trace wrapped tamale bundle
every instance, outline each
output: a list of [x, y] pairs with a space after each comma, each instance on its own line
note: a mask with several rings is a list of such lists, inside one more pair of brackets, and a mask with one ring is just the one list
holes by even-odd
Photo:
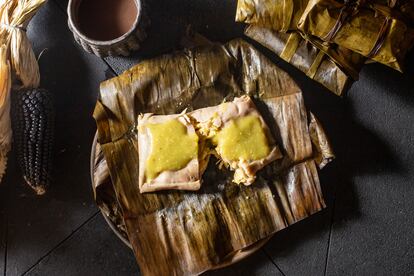
[[302, 14], [306, 7], [309, 0], [238, 0], [236, 14], [236, 21], [255, 25], [272, 29], [272, 30], [284, 32], [297, 29], [297, 24], [302, 15]]
[[[242, 22], [272, 29], [272, 30], [284, 32], [293, 30], [297, 30], [297, 25], [309, 1], [310, 0], [238, 0], [237, 4], [236, 17], [236, 22]], [[407, 19], [414, 23], [414, 1], [410, 0], [366, 0], [373, 4], [377, 4], [390, 7], [399, 12]]]
[[298, 28], [306, 34], [316, 36], [326, 42], [333, 42], [341, 46], [356, 52], [399, 71], [403, 70], [403, 63], [406, 53], [412, 48], [414, 41], [414, 31], [398, 12], [387, 6], [375, 4], [367, 0], [354, 1], [348, 0], [343, 1], [333, 0], [310, 0], [298, 24]]
[[[288, 75], [268, 60], [250, 45], [240, 39], [221, 45], [212, 45], [193, 49], [142, 62], [119, 76], [101, 84], [101, 92], [94, 113], [98, 128], [98, 139], [106, 161], [118, 204], [121, 210], [127, 233], [143, 275], [189, 275], [201, 273], [221, 263], [239, 251], [320, 210], [325, 206], [320, 187], [317, 169], [322, 167], [334, 157], [322, 128], [313, 115], [308, 116], [300, 89]], [[139, 162], [137, 130], [138, 115], [142, 113], [169, 114], [179, 114], [186, 109], [190, 111], [216, 105], [244, 95], [250, 95], [280, 148], [283, 158], [270, 163], [258, 173], [256, 181], [250, 186], [239, 185], [232, 182], [233, 175], [227, 171], [218, 169], [213, 159], [203, 175], [203, 184], [198, 191], [172, 191], [141, 194], [139, 190]]]
[[294, 66], [303, 72], [309, 77], [320, 83], [331, 91], [337, 95], [342, 96], [350, 86], [354, 80], [357, 80], [360, 70], [364, 64], [365, 58], [360, 55], [342, 47], [335, 45], [325, 45], [314, 38], [307, 37], [308, 39], [303, 38], [302, 35], [297, 32], [282, 33], [273, 31], [269, 29], [253, 25], [249, 25], [245, 31], [245, 35], [255, 40], [278, 55], [280, 57]]

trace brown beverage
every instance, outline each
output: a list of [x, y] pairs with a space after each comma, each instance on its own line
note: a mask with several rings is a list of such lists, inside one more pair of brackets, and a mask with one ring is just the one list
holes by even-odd
[[82, 0], [79, 7], [78, 14], [78, 21], [81, 32], [89, 38], [103, 41], [112, 40], [121, 36], [130, 30], [137, 17], [137, 8], [135, 0]]

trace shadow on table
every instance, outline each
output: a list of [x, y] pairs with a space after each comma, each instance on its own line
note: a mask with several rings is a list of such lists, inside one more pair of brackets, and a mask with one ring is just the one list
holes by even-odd
[[406, 67], [404, 73], [401, 73], [388, 67], [378, 64], [371, 64], [366, 66], [370, 69], [364, 72], [367, 80], [373, 82], [373, 86], [378, 87], [378, 98], [382, 97], [387, 96], [383, 94], [389, 94], [396, 95], [401, 98], [404, 104], [409, 104], [412, 108], [414, 104], [414, 49], [408, 55], [405, 63]]
[[149, 7], [151, 23], [147, 31], [148, 35], [147, 39], [143, 42], [140, 50], [134, 53], [129, 57], [111, 57], [105, 58], [114, 68], [117, 73], [120, 73], [136, 64], [142, 60], [155, 57], [164, 54], [180, 49], [180, 40], [190, 24], [195, 31], [204, 35], [213, 41], [225, 42], [233, 38], [240, 37], [243, 32], [243, 24], [239, 24], [234, 21], [236, 6], [236, 1], [208, 0], [173, 0], [169, 1], [161, 0], [155, 0], [153, 1], [147, 1], [147, 6]]
[[[295, 78], [304, 92], [305, 102], [308, 108], [319, 118], [331, 140], [337, 159], [320, 172], [320, 178], [322, 187], [328, 207], [327, 209], [276, 234], [269, 243], [265, 250], [278, 265], [280, 257], [287, 258], [295, 258], [295, 262], [309, 262], [315, 260], [311, 258], [305, 259], [311, 252], [316, 254], [323, 268], [325, 264], [331, 222], [335, 213], [335, 220], [342, 221], [357, 219], [360, 214], [356, 192], [353, 181], [356, 176], [374, 174], [379, 175], [394, 172], [402, 173], [404, 169], [388, 143], [380, 138], [376, 133], [359, 122], [353, 111], [352, 101], [347, 98], [340, 98], [308, 78], [301, 72], [277, 58], [269, 51], [257, 44], [253, 43], [258, 49]], [[187, 25], [191, 23], [195, 31], [199, 32], [212, 41], [225, 41], [242, 35], [244, 26], [234, 22], [235, 0], [233, 5], [224, 4], [223, 1], [184, 1], [176, 0], [170, 1], [156, 0], [150, 3], [152, 24], [149, 31], [150, 35], [143, 45], [142, 51], [133, 55], [132, 59], [124, 59], [120, 58], [123, 68], [132, 66], [131, 60], [151, 57], [177, 49], [178, 42]], [[379, 65], [380, 70], [368, 70], [368, 76], [376, 73], [375, 79], [382, 91], [387, 90], [381, 87], [392, 89], [407, 101], [413, 101], [413, 97], [407, 91], [403, 92], [394, 87], [386, 80], [392, 78], [398, 82], [403, 80], [406, 86], [412, 67], [405, 76]], [[214, 22], [211, 26], [208, 22]]]
[[59, 10], [54, 2], [50, 0], [39, 12], [28, 29], [29, 38], [33, 41], [35, 54], [47, 48], [39, 62], [41, 74], [41, 86], [52, 92], [55, 96], [56, 119], [55, 142], [54, 179], [45, 196], [36, 196], [25, 183], [17, 166], [14, 148], [10, 156], [11, 162], [7, 180], [4, 184], [7, 188], [8, 246], [7, 262], [9, 273], [19, 275], [28, 269], [53, 248], [62, 241], [98, 210], [93, 202], [89, 170], [90, 149], [95, 129], [95, 125], [92, 114], [96, 100], [100, 82], [106, 78], [105, 72], [108, 68], [101, 59], [83, 52], [73, 40], [71, 34], [67, 28], [66, 19], [63, 12]]
[[[360, 123], [354, 112], [352, 101], [349, 97], [340, 98], [317, 83], [307, 78], [304, 74], [278, 58], [272, 53], [251, 40], [246, 39], [250, 42], [279, 66], [293, 76], [303, 91], [306, 106], [312, 111], [321, 122], [331, 142], [337, 158], [320, 172], [321, 185], [327, 205], [327, 209], [287, 228], [275, 234], [264, 250], [283, 269], [283, 264], [293, 270], [288, 273], [320, 273], [322, 270], [312, 271], [305, 271], [306, 268], [316, 267], [312, 262], [320, 262], [320, 269], [324, 269], [330, 232], [330, 226], [333, 221], [341, 223], [335, 225], [336, 228], [350, 220], [358, 219], [360, 215], [356, 188], [353, 183], [354, 178], [363, 175], [382, 175], [392, 173], [403, 174], [406, 170], [388, 142], [382, 139], [372, 130]], [[388, 91], [398, 94], [407, 102], [414, 103], [414, 97], [412, 85], [412, 79], [413, 65], [409, 67], [404, 75], [403, 75], [376, 63], [375, 68], [368, 67], [366, 75], [373, 77], [366, 81], [377, 81], [381, 91]], [[365, 91], [352, 91], [357, 94]], [[409, 60], [413, 60], [413, 54]], [[303, 268], [293, 267], [297, 265]]]
[[[88, 70], [99, 68], [98, 58], [89, 57], [90, 66], [84, 63], [84, 56], [72, 46], [65, 46], [69, 40], [68, 30], [59, 29], [58, 33], [64, 33], [64, 40], [58, 35], [54, 26], [67, 26], [58, 18], [51, 18], [50, 14], [41, 18], [46, 21], [38, 26], [48, 26], [38, 33], [56, 34], [57, 38], [46, 37], [44, 41], [57, 41], [58, 45], [49, 46], [50, 49], [58, 49], [59, 52], [47, 51], [41, 61], [43, 85], [61, 96], [57, 101], [56, 106], [59, 110], [57, 120], [57, 137], [56, 180], [48, 195], [40, 200], [28, 195], [28, 189], [23, 186], [21, 178], [12, 177], [9, 185], [14, 193], [7, 198], [13, 230], [12, 238], [15, 253], [26, 252], [25, 248], [33, 244], [38, 247], [39, 257], [64, 237], [85, 213], [78, 207], [84, 203], [89, 205], [92, 201], [90, 186], [85, 187], [89, 182], [89, 149], [93, 135], [94, 123], [91, 114], [97, 92], [91, 92], [98, 88], [90, 86], [91, 81], [88, 77], [97, 73]], [[282, 68], [295, 77], [304, 92], [305, 101], [310, 110], [319, 118], [332, 142], [337, 158], [320, 173], [321, 184], [328, 205], [327, 209], [276, 234], [265, 249], [277, 263], [279, 258], [296, 258], [296, 262], [313, 261], [305, 258], [311, 251], [320, 250], [316, 253], [324, 263], [327, 245], [329, 230], [334, 210], [336, 220], [344, 221], [357, 219], [359, 215], [358, 202], [352, 179], [358, 175], [381, 174], [404, 171], [397, 157], [393, 153], [389, 145], [372, 131], [361, 124], [353, 113], [352, 103], [348, 98], [341, 99], [309, 79], [302, 73], [280, 60], [275, 58], [265, 48], [255, 45]], [[234, 23], [235, 0], [229, 6], [228, 1], [216, 0], [187, 0], [155, 0], [150, 3], [152, 24], [149, 31], [150, 35], [140, 51], [129, 58], [119, 58], [121, 68], [133, 66], [137, 59], [151, 57], [176, 49], [180, 38], [187, 25], [191, 23], [195, 30], [205, 35], [212, 40], [225, 41], [242, 35], [243, 24]], [[382, 91], [388, 90], [398, 95], [405, 101], [414, 104], [414, 99], [410, 82], [414, 71], [411, 65], [404, 76], [382, 66], [380, 70], [368, 70], [367, 75], [375, 79]], [[65, 202], [70, 203], [71, 208], [65, 208]], [[47, 60], [54, 60], [55, 63], [48, 64]], [[62, 224], [69, 219], [74, 222]], [[295, 251], [302, 251], [299, 257]], [[409, 61], [414, 61], [412, 53]], [[91, 208], [84, 207], [90, 212]], [[58, 236], [55, 232], [62, 232]]]

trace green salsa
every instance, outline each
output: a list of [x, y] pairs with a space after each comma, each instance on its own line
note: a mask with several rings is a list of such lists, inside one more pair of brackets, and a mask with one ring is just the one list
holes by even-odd
[[178, 120], [174, 119], [163, 123], [153, 124], [149, 124], [145, 126], [149, 129], [151, 136], [151, 151], [146, 163], [146, 175], [148, 179], [154, 179], [161, 173], [165, 171], [175, 171], [184, 168], [190, 161], [198, 156], [198, 136], [195, 134], [188, 134], [187, 127]]
[[248, 116], [229, 121], [224, 128], [219, 131], [213, 139], [214, 144], [216, 144], [218, 152], [226, 159], [231, 161], [244, 160], [250, 161], [263, 159], [268, 155], [270, 151], [267, 138], [261, 123], [258, 117], [253, 115]]

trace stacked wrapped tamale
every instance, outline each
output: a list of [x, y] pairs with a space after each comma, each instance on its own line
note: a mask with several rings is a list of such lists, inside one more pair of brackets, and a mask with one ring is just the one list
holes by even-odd
[[382, 63], [401, 72], [405, 56], [414, 44], [414, 1], [408, 0], [239, 0], [236, 15], [236, 21], [244, 22], [251, 25], [246, 29], [245, 34], [271, 50], [306, 74], [326, 87], [337, 95], [342, 95], [353, 81], [357, 80], [359, 72], [366, 61], [371, 60]]
[[333, 42], [358, 53], [397, 70], [401, 71], [403, 66], [403, 61], [407, 52], [411, 48], [414, 37], [414, 29], [410, 27], [396, 11], [389, 7], [373, 3], [367, 0], [354, 2], [348, 1], [342, 3], [335, 0], [311, 0], [298, 23], [298, 27], [303, 32], [318, 37], [327, 42]]
[[[213, 44], [142, 62], [119, 76], [101, 84], [101, 92], [94, 114], [98, 128], [98, 141], [106, 161], [100, 163], [109, 170], [111, 186], [108, 191], [108, 180], [97, 181], [96, 200], [112, 217], [121, 214], [123, 223], [143, 275], [195, 275], [220, 265], [241, 250], [270, 237], [274, 233], [322, 209], [325, 205], [319, 182], [318, 171], [334, 157], [322, 127], [314, 116], [306, 110], [301, 90], [289, 76], [243, 40], [236, 40], [223, 45]], [[251, 97], [280, 148], [282, 158], [271, 163], [258, 173], [257, 178], [250, 186], [240, 185], [232, 182], [233, 174], [216, 167], [213, 159], [203, 175], [203, 184], [198, 191], [170, 191], [141, 193], [139, 189], [139, 117], [141, 113], [168, 114], [179, 114], [184, 110], [190, 111], [231, 101], [244, 95]], [[100, 173], [106, 180], [108, 174]], [[116, 196], [116, 205], [111, 204]]]
[[[342, 95], [354, 80], [358, 79], [359, 72], [365, 61], [364, 57], [345, 48], [339, 47], [336, 45], [329, 47], [321, 43], [317, 43], [316, 39], [304, 39], [299, 32], [291, 32], [287, 33], [277, 32], [264, 27], [254, 25], [250, 25], [245, 29], [245, 34], [251, 38], [257, 41], [303, 72], [310, 78], [320, 83], [337, 95]], [[344, 66], [337, 66], [341, 64]]]

